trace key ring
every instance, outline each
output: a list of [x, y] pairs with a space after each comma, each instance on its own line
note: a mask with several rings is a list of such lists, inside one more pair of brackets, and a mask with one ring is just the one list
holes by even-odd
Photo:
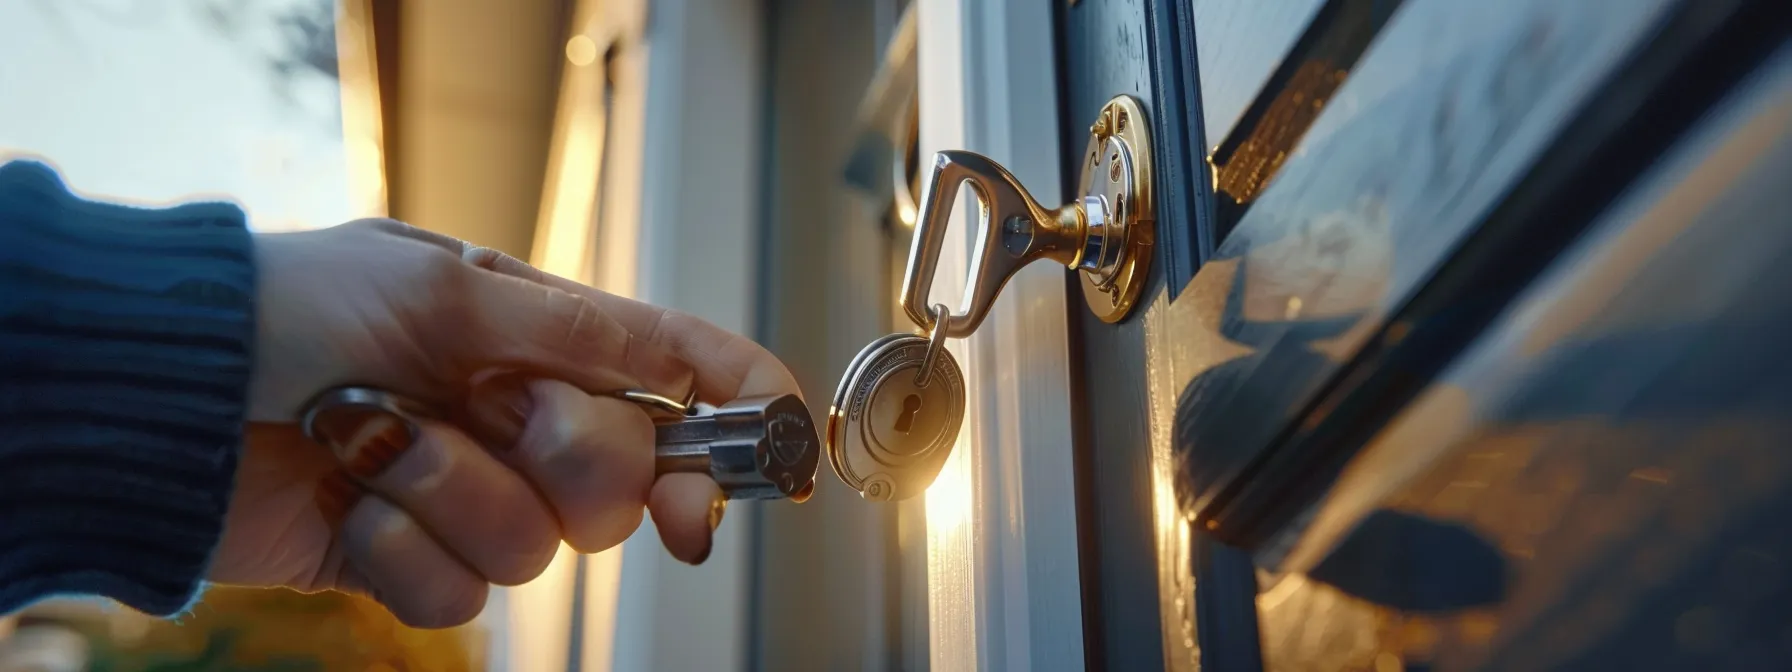
[[420, 420], [435, 419], [425, 406], [406, 397], [370, 387], [347, 386], [327, 390], [308, 404], [301, 416], [300, 426], [305, 438], [321, 445], [330, 445], [317, 427], [319, 420], [330, 414], [352, 409], [395, 417], [404, 424], [408, 433], [406, 446], [420, 434]]
[[612, 395], [622, 399], [657, 408], [676, 415], [689, 417], [697, 414], [698, 410], [696, 402], [696, 390], [694, 385], [684, 401], [677, 401], [667, 397], [643, 390], [631, 389], [617, 392]]
[[944, 344], [948, 312], [948, 308], [943, 304], [935, 304], [930, 312], [933, 319], [928, 338], [928, 346], [925, 352], [920, 369], [916, 372], [915, 385], [919, 388], [925, 388], [931, 382], [933, 369]]

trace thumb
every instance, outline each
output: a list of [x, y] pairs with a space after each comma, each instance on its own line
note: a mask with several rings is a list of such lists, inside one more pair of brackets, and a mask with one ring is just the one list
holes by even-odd
[[591, 299], [543, 284], [467, 265], [468, 276], [458, 293], [455, 324], [440, 325], [434, 332], [441, 341], [437, 350], [453, 358], [461, 371], [474, 372], [495, 368], [520, 369], [573, 384], [594, 394], [637, 387], [674, 398], [683, 398], [691, 384], [692, 369], [664, 347], [635, 336]]

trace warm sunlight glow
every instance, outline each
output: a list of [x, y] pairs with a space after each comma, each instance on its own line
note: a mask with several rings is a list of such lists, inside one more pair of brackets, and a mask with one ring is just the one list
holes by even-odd
[[568, 120], [565, 141], [558, 149], [562, 152], [546, 218], [537, 234], [537, 246], [534, 263], [549, 273], [589, 283], [588, 261], [593, 243], [593, 206], [596, 195], [601, 141], [598, 121], [587, 117]]
[[565, 49], [567, 60], [575, 66], [583, 66], [590, 65], [595, 59], [597, 55], [597, 48], [595, 43], [589, 36], [581, 34], [573, 36], [568, 42]]
[[522, 670], [545, 669], [565, 669], [572, 601], [568, 598], [573, 590], [575, 564], [581, 561], [581, 556], [563, 543], [547, 570], [533, 580], [522, 585], [502, 589], [508, 592], [508, 613], [504, 614], [509, 642], [507, 656], [511, 669]]
[[[978, 404], [968, 402], [964, 424], [943, 468], [923, 495], [926, 536], [928, 623], [931, 666], [935, 669], [961, 669], [964, 663], [976, 659], [977, 639], [975, 626], [978, 600], [978, 532], [977, 511], [978, 456], [974, 438], [980, 417]], [[965, 342], [949, 342], [947, 348], [968, 371], [975, 371], [975, 361]], [[947, 244], [960, 248], [941, 263], [951, 278], [964, 277], [954, 266], [963, 266], [962, 239]], [[977, 400], [979, 392], [974, 377], [967, 376], [966, 400]]]
[[973, 503], [973, 489], [970, 474], [970, 456], [971, 448], [966, 440], [961, 437], [936, 480], [924, 493], [927, 524], [930, 536], [955, 534], [970, 520]]
[[384, 168], [382, 112], [375, 61], [369, 0], [343, 0], [339, 7], [336, 31], [341, 90], [342, 128], [351, 206], [359, 216], [372, 217], [386, 216], [388, 210], [386, 177]]
[[977, 585], [974, 503], [973, 452], [965, 432], [936, 480], [923, 495], [926, 524], [928, 631], [931, 664], [936, 669], [954, 669], [966, 660], [974, 660], [977, 639], [974, 627], [966, 627], [976, 621]]
[[[587, 582], [585, 594], [582, 660], [578, 661], [578, 669], [588, 672], [609, 672], [613, 666], [613, 654], [618, 623], [618, 606], [621, 590], [620, 576], [622, 572], [623, 551], [620, 545], [595, 554], [581, 557], [587, 568]], [[561, 667], [519, 669], [564, 669]]]

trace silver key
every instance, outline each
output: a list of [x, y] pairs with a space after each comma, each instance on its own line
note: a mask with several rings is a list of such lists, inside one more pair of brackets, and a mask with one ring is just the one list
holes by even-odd
[[952, 354], [936, 346], [928, 372], [922, 373], [929, 356], [930, 339], [918, 335], [894, 334], [872, 342], [853, 359], [836, 393], [827, 426], [827, 446], [830, 462], [840, 479], [870, 501], [903, 500], [922, 492], [935, 480], [955, 442], [965, 414], [965, 387], [962, 373]]
[[[707, 474], [715, 480], [727, 499], [790, 499], [799, 503], [810, 497], [823, 448], [807, 408], [800, 398], [790, 394], [738, 399], [718, 407], [690, 404], [631, 389], [616, 396], [662, 411], [667, 418], [656, 420], [655, 475], [680, 472]], [[314, 399], [301, 416], [301, 428], [309, 438], [330, 448], [340, 456], [350, 452], [367, 421], [376, 416], [396, 417], [404, 434], [386, 439], [393, 445], [410, 447], [420, 429], [419, 421], [438, 417], [432, 410], [403, 396], [375, 388], [352, 386], [332, 389]]]

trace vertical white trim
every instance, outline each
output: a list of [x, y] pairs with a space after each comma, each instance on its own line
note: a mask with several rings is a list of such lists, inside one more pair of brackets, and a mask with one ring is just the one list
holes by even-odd
[[[954, 350], [966, 368], [969, 404], [965, 432], [940, 480], [928, 493], [930, 652], [934, 669], [1081, 669], [1084, 655], [1073, 473], [1066, 270], [1042, 262], [1022, 271], [1004, 290], [985, 325]], [[983, 153], [1008, 167], [1039, 200], [1061, 201], [1054, 43], [1050, 4], [1026, 0], [917, 0], [920, 26], [918, 56], [922, 154], [957, 147]], [[934, 293], [962, 292], [975, 233], [966, 229], [968, 206], [956, 213], [940, 265]]]

